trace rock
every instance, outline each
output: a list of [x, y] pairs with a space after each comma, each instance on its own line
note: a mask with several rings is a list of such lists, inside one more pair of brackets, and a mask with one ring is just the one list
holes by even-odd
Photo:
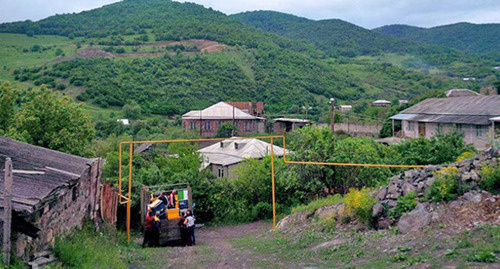
[[395, 184], [391, 184], [388, 188], [388, 194], [387, 196], [392, 199], [397, 199], [401, 194], [400, 195], [400, 190], [398, 188]]
[[321, 249], [330, 248], [346, 244], [348, 240], [344, 239], [340, 238], [341, 239], [336, 239], [325, 242], [315, 246], [311, 248], [311, 251], [316, 251]]
[[374, 217], [378, 217], [378, 216], [382, 215], [383, 211], [384, 213], [384, 208], [382, 204], [380, 203], [378, 203], [373, 206], [373, 208], [372, 213]]
[[422, 181], [418, 183], [417, 188], [417, 192], [422, 192], [424, 191], [425, 183], [426, 182]]
[[409, 182], [405, 182], [402, 186], [401, 188], [402, 190], [403, 195], [406, 195], [411, 192], [416, 190], [415, 186]]
[[475, 181], [479, 179], [479, 177], [475, 170], [471, 170], [470, 172], [464, 172], [462, 175], [462, 181], [465, 182], [471, 181]]
[[431, 177], [429, 178], [425, 181], [424, 188], [426, 188], [430, 186], [434, 183], [435, 179], [434, 177]]
[[392, 219], [391, 221], [390, 217], [384, 217], [386, 218], [382, 218], [378, 219], [377, 224], [377, 228], [380, 229], [388, 229], [392, 224]]
[[481, 203], [482, 199], [482, 197], [481, 193], [476, 192], [472, 191], [464, 194], [463, 196], [466, 200], [471, 202], [477, 204]]
[[333, 218], [336, 220], [338, 220], [339, 211], [342, 210], [343, 210], [344, 204], [335, 204], [337, 205], [326, 206], [318, 208], [315, 212], [314, 215], [316, 217], [323, 220], [325, 219], [329, 219]]
[[375, 197], [376, 197], [376, 199], [380, 201], [384, 200], [387, 194], [387, 187], [381, 187], [377, 193]]
[[397, 226], [399, 231], [404, 234], [411, 232], [415, 232], [421, 230], [430, 224], [431, 220], [431, 215], [428, 209], [430, 204], [424, 203], [419, 203], [415, 209], [408, 213], [404, 213], [400, 219]]
[[429, 165], [425, 167], [424, 170], [430, 174], [432, 174], [432, 172], [436, 171], [441, 169], [441, 166], [437, 165]]
[[384, 200], [381, 202], [382, 204], [388, 206], [386, 207], [392, 208], [396, 206], [397, 204], [397, 202], [393, 200], [389, 199], [385, 199], [387, 200]]
[[405, 176], [405, 179], [410, 179], [410, 180], [418, 177], [419, 174], [418, 171], [414, 170], [408, 170], [404, 172]]

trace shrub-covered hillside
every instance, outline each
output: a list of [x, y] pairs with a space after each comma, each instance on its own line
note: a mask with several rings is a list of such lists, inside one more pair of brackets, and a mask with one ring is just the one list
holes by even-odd
[[500, 24], [482, 24], [458, 23], [456, 24], [446, 25], [429, 28], [422, 28], [405, 25], [390, 25], [377, 28], [373, 30], [375, 32], [408, 40], [450, 47], [466, 52], [486, 54], [487, 53], [500, 53]]

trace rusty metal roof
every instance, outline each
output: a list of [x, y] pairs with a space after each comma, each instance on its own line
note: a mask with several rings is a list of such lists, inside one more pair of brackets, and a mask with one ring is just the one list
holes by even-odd
[[437, 115], [454, 115], [469, 116], [478, 115], [494, 117], [495, 116], [500, 116], [500, 95], [496, 95], [492, 96], [472, 96], [462, 97], [440, 98], [430, 98], [402, 111], [401, 114], [414, 114]]
[[[8, 138], [0, 137], [0, 169], [3, 171], [0, 174], [0, 193], [3, 193], [3, 182], [4, 176], [3, 169], [5, 165], [5, 158], [8, 157], [12, 158], [14, 171], [13, 178], [13, 209], [22, 215], [28, 215], [40, 208], [44, 203], [65, 194], [72, 185], [76, 184], [81, 175], [88, 172], [89, 165], [94, 161], [88, 159], [52, 150], [24, 143]], [[3, 206], [3, 198], [0, 198], [0, 207]]]

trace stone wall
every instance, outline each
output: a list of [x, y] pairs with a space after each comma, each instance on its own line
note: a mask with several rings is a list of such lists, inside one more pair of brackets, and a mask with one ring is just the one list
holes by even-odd
[[465, 160], [459, 163], [454, 163], [447, 165], [430, 165], [422, 169], [408, 170], [403, 173], [393, 176], [389, 181], [389, 185], [378, 190], [375, 195], [378, 202], [373, 209], [373, 213], [377, 220], [378, 228], [386, 228], [395, 222], [388, 217], [388, 211], [396, 206], [398, 198], [411, 192], [415, 192], [419, 198], [423, 198], [426, 190], [434, 181], [436, 177], [436, 172], [446, 167], [457, 167], [461, 183], [467, 186], [467, 189], [475, 189], [478, 185], [479, 176], [478, 171], [483, 164], [497, 164], [497, 159], [500, 155], [500, 150], [495, 150], [491, 149], [475, 156], [475, 158]]
[[39, 229], [36, 237], [31, 237], [21, 233], [14, 234], [16, 239], [14, 248], [17, 256], [25, 260], [30, 260], [36, 252], [40, 252], [54, 246], [56, 237], [65, 236], [75, 229], [80, 229], [85, 220], [94, 218], [98, 209], [99, 193], [96, 188], [100, 187], [100, 178], [97, 164], [91, 167], [90, 166], [75, 184], [56, 190], [59, 194], [56, 199], [46, 203], [40, 210], [33, 213], [32, 215], [34, 219], [32, 224]]

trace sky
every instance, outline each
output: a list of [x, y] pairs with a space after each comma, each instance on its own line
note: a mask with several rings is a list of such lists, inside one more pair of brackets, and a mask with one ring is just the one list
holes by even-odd
[[[338, 18], [369, 29], [390, 24], [405, 24], [423, 27], [429, 27], [460, 22], [485, 23], [500, 23], [500, 0], [188, 0], [229, 14], [257, 10], [271, 10], [283, 12], [316, 20]], [[0, 0], [0, 22], [20, 21], [29, 19], [35, 21], [56, 14], [79, 12], [115, 2], [115, 0]]]

